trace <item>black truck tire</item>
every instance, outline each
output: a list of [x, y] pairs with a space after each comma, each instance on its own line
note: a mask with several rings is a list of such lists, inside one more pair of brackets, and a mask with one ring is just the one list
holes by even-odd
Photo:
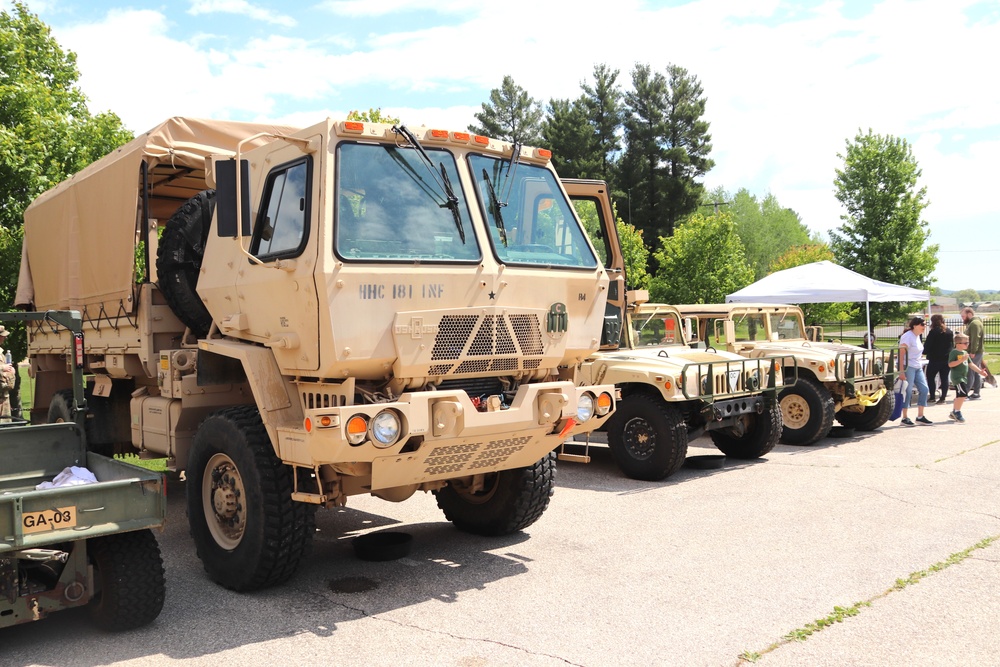
[[755, 413], [741, 416], [746, 430], [741, 437], [725, 430], [710, 431], [710, 436], [717, 448], [729, 457], [741, 459], [757, 459], [769, 453], [777, 444], [782, 433], [783, 425], [781, 412], [775, 397], [764, 397], [764, 411], [759, 414]]
[[893, 392], [888, 392], [876, 405], [865, 407], [864, 412], [860, 413], [842, 410], [836, 413], [836, 420], [845, 427], [863, 431], [872, 431], [884, 425], [889, 419], [893, 411], [895, 400]]
[[494, 472], [486, 475], [486, 483], [483, 490], [475, 493], [467, 492], [454, 483], [433, 492], [438, 505], [448, 520], [461, 530], [475, 534], [489, 536], [503, 536], [523, 530], [539, 519], [547, 507], [553, 493], [556, 464], [556, 454], [551, 452], [531, 466]]
[[683, 465], [688, 450], [688, 433], [686, 424], [680, 410], [657, 397], [639, 393], [630, 395], [622, 400], [607, 425], [608, 441], [612, 454], [622, 472], [629, 478], [646, 481], [658, 481], [669, 477]]
[[223, 409], [208, 417], [199, 427], [190, 451], [186, 488], [188, 517], [197, 552], [209, 577], [224, 587], [237, 591], [254, 590], [282, 583], [294, 575], [307, 552], [314, 533], [315, 505], [292, 501], [293, 471], [276, 457], [255, 404]]
[[207, 334], [213, 319], [196, 291], [201, 265], [215, 207], [215, 190], [205, 190], [185, 202], [169, 219], [159, 243], [156, 263], [159, 287], [168, 304], [180, 320], [197, 336], [202, 337]]
[[88, 558], [94, 569], [94, 594], [88, 606], [88, 612], [93, 622], [101, 628], [110, 631], [121, 631], [141, 627], [153, 621], [162, 609], [165, 597], [164, 569], [160, 551], [153, 533], [148, 529], [94, 538], [87, 541]]
[[[115, 456], [115, 444], [102, 429], [107, 429], [110, 416], [110, 405], [107, 399], [99, 397], [95, 399], [92, 395], [92, 388], [88, 387], [85, 391], [85, 399], [88, 404], [88, 409], [94, 414], [83, 422], [88, 450], [109, 457]], [[72, 422], [73, 389], [66, 389], [55, 392], [51, 400], [47, 416], [47, 423], [53, 423]]]
[[794, 385], [781, 391], [779, 397], [783, 423], [781, 442], [790, 445], [811, 445], [825, 437], [833, 426], [834, 410], [833, 398], [827, 389], [812, 378], [800, 377]]

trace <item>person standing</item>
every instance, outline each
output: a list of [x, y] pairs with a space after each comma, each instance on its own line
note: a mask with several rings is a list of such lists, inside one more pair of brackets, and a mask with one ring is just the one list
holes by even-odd
[[[962, 309], [961, 314], [963, 321], [966, 325], [965, 334], [969, 336], [968, 351], [970, 361], [978, 367], [982, 366], [984, 351], [984, 329], [982, 320], [976, 315], [974, 309], [967, 306]], [[977, 373], [972, 379], [969, 386], [969, 400], [977, 400], [981, 398], [980, 392], [982, 385], [982, 377]]]
[[946, 326], [943, 315], [934, 313], [931, 317], [931, 325], [924, 342], [924, 353], [928, 361], [926, 372], [927, 381], [929, 389], [928, 401], [935, 401], [937, 383], [940, 382], [940, 395], [935, 402], [940, 405], [946, 403], [949, 384], [949, 354], [954, 346], [954, 334], [951, 329]]
[[[922, 366], [923, 343], [920, 337], [924, 332], [926, 328], [925, 320], [918, 316], [912, 318], [909, 322], [906, 330], [900, 338], [899, 357], [900, 370], [899, 377], [904, 381], [902, 394], [904, 398], [902, 412], [901, 424], [905, 426], [914, 426], [915, 422], [922, 425], [929, 425], [933, 423], [924, 414], [928, 396], [928, 386]], [[918, 415], [915, 421], [909, 419], [907, 414], [913, 386], [918, 389]]]
[[9, 352], [4, 349], [9, 332], [4, 326], [0, 325], [0, 359], [0, 421], [10, 421], [11, 415], [11, 408], [10, 395], [16, 386], [17, 372], [16, 368], [8, 361], [10, 358]]
[[966, 421], [960, 410], [966, 398], [968, 387], [967, 380], [970, 367], [980, 378], [986, 375], [986, 372], [970, 360], [970, 354], [966, 353], [969, 345], [969, 337], [963, 333], [959, 333], [954, 336], [955, 349], [950, 353], [948, 364], [951, 370], [951, 380], [955, 387], [955, 397], [952, 412], [948, 415], [950, 419], [962, 424]]

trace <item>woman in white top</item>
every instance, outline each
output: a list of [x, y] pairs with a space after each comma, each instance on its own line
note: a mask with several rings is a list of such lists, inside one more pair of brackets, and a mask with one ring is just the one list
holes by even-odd
[[902, 417], [901, 424], [905, 426], [915, 426], [914, 422], [909, 419], [907, 415], [912, 389], [915, 385], [918, 391], [918, 415], [915, 423], [923, 425], [929, 425], [933, 423], [924, 416], [924, 410], [927, 404], [929, 390], [921, 359], [923, 351], [923, 343], [920, 337], [927, 328], [923, 317], [915, 317], [910, 320], [908, 328], [900, 338], [899, 359], [900, 371], [899, 376], [904, 382], [902, 395], [903, 399]]

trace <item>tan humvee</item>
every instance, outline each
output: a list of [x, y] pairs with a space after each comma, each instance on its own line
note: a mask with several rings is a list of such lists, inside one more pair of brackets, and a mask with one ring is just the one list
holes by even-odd
[[659, 481], [676, 472], [685, 461], [689, 441], [707, 433], [715, 445], [729, 457], [749, 459], [762, 457], [776, 445], [781, 432], [781, 419], [776, 396], [784, 381], [781, 363], [788, 361], [794, 382], [794, 361], [773, 358], [749, 360], [728, 351], [690, 349], [678, 310], [671, 305], [646, 303], [649, 295], [644, 291], [625, 291], [625, 266], [605, 182], [563, 178], [563, 184], [581, 216], [612, 278], [605, 329], [600, 351], [585, 362], [582, 376], [592, 382], [612, 382], [621, 390], [621, 400], [613, 417], [606, 425], [609, 448], [622, 471], [631, 478]]
[[419, 490], [432, 491], [446, 516], [462, 529], [485, 534], [516, 532], [540, 518], [553, 489], [554, 449], [567, 437], [599, 427], [614, 409], [614, 386], [586, 384], [579, 366], [599, 345], [609, 281], [558, 182], [546, 151], [461, 132], [328, 120], [303, 130], [174, 118], [39, 197], [27, 210], [20, 301], [40, 308], [81, 308], [87, 333], [81, 342], [41, 326], [30, 330], [29, 354], [38, 383], [33, 417], [60, 419], [67, 410], [68, 365], [79, 363], [91, 374], [89, 439], [99, 447], [134, 446], [145, 457], [166, 457], [171, 470], [186, 470], [189, 516], [199, 555], [212, 578], [232, 589], [253, 589], [291, 577], [311, 537], [315, 507], [343, 505], [348, 496], [364, 493], [399, 502]]
[[783, 419], [782, 442], [795, 445], [810, 445], [829, 434], [835, 417], [845, 427], [868, 431], [877, 429], [891, 417], [894, 398], [891, 390], [895, 365], [895, 350], [865, 349], [857, 346], [811, 339], [800, 308], [791, 305], [732, 303], [705, 305], [678, 305], [682, 315], [691, 319], [699, 347], [723, 348], [750, 358], [777, 354], [793, 356], [797, 360], [798, 382], [782, 390], [779, 397]]

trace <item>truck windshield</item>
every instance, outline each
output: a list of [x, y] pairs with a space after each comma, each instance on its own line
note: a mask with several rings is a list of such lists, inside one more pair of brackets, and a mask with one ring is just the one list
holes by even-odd
[[[335, 252], [344, 260], [426, 262], [478, 261], [482, 256], [475, 234], [467, 233], [464, 240], [456, 223], [455, 206], [461, 220], [470, 221], [468, 205], [460, 186], [453, 190], [458, 203], [449, 205], [448, 197], [414, 148], [377, 144], [344, 143], [338, 147]], [[450, 152], [439, 149], [425, 149], [438, 173], [443, 167], [450, 183], [459, 184], [456, 161]]]
[[[494, 252], [500, 262], [515, 265], [550, 266], [556, 268], [597, 268], [597, 260], [569, 204], [562, 193], [552, 172], [539, 166], [479, 155], [470, 155], [469, 160]], [[502, 210], [498, 219], [497, 209]], [[491, 187], [496, 196], [491, 196]]]

